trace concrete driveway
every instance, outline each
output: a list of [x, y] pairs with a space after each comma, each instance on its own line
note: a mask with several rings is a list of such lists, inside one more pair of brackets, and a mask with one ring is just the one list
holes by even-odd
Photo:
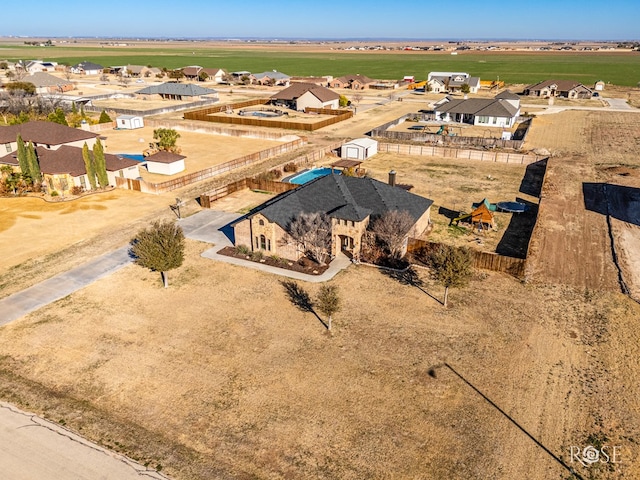
[[22, 411], [4, 402], [0, 402], [0, 462], [2, 479], [21, 480], [51, 479], [62, 480], [134, 480], [143, 478], [165, 480], [169, 477], [141, 465], [128, 458], [105, 449], [79, 436], [59, 425], [48, 421], [33, 414]]

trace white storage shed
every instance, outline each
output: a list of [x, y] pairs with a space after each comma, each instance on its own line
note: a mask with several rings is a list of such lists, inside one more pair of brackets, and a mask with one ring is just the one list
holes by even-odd
[[144, 124], [143, 117], [134, 115], [119, 115], [116, 120], [116, 129], [132, 129], [143, 128]]
[[161, 151], [147, 157], [146, 159], [147, 170], [152, 173], [167, 175], [172, 175], [184, 171], [186, 167], [184, 162], [185, 156], [180, 155], [165, 151]]
[[378, 153], [378, 141], [368, 138], [359, 138], [343, 144], [341, 148], [341, 158], [346, 159], [350, 159], [365, 160]]

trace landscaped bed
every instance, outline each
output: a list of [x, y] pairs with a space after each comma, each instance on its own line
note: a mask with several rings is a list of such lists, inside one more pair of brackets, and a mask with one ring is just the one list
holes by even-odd
[[257, 263], [261, 263], [270, 266], [311, 275], [319, 275], [323, 273], [329, 268], [329, 264], [324, 265], [320, 265], [316, 262], [306, 257], [302, 257], [298, 261], [294, 261], [274, 255], [269, 256], [265, 255], [260, 252], [249, 252], [237, 247], [225, 247], [217, 252], [219, 254]]

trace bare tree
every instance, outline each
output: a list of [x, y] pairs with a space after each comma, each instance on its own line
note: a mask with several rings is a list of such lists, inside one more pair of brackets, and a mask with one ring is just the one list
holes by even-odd
[[330, 252], [331, 244], [331, 220], [328, 215], [322, 212], [316, 212], [314, 213], [300, 213], [290, 224], [288, 230], [289, 235], [300, 245], [305, 254], [308, 254], [321, 265], [325, 265]]
[[68, 81], [70, 81], [72, 77], [72, 73], [71, 68], [70, 66], [66, 66], [64, 72], [64, 78]]
[[401, 258], [404, 251], [405, 243], [409, 232], [416, 222], [408, 211], [390, 210], [374, 220], [370, 226], [370, 230], [374, 233], [378, 240], [384, 244], [389, 251], [391, 257], [395, 259]]

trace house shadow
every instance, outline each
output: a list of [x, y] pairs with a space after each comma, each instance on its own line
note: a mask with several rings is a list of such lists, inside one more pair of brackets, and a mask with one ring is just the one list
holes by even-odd
[[530, 164], [526, 168], [525, 174], [522, 179], [519, 190], [520, 193], [538, 197], [540, 196], [547, 167], [547, 158]]
[[235, 245], [235, 235], [234, 224], [241, 220], [242, 220], [246, 217], [241, 217], [241, 218], [233, 220], [233, 221], [225, 225], [218, 229], [221, 233], [222, 233], [228, 238], [232, 245]]
[[588, 210], [604, 215], [608, 215], [619, 220], [635, 225], [640, 225], [640, 188], [631, 187], [605, 183], [591, 183], [585, 182], [583, 185], [583, 192], [585, 207]]
[[538, 214], [538, 204], [519, 198], [515, 200], [526, 205], [525, 211], [521, 213], [513, 213], [509, 224], [506, 230], [496, 248], [496, 253], [504, 256], [525, 259], [527, 255], [528, 245], [536, 223]]

